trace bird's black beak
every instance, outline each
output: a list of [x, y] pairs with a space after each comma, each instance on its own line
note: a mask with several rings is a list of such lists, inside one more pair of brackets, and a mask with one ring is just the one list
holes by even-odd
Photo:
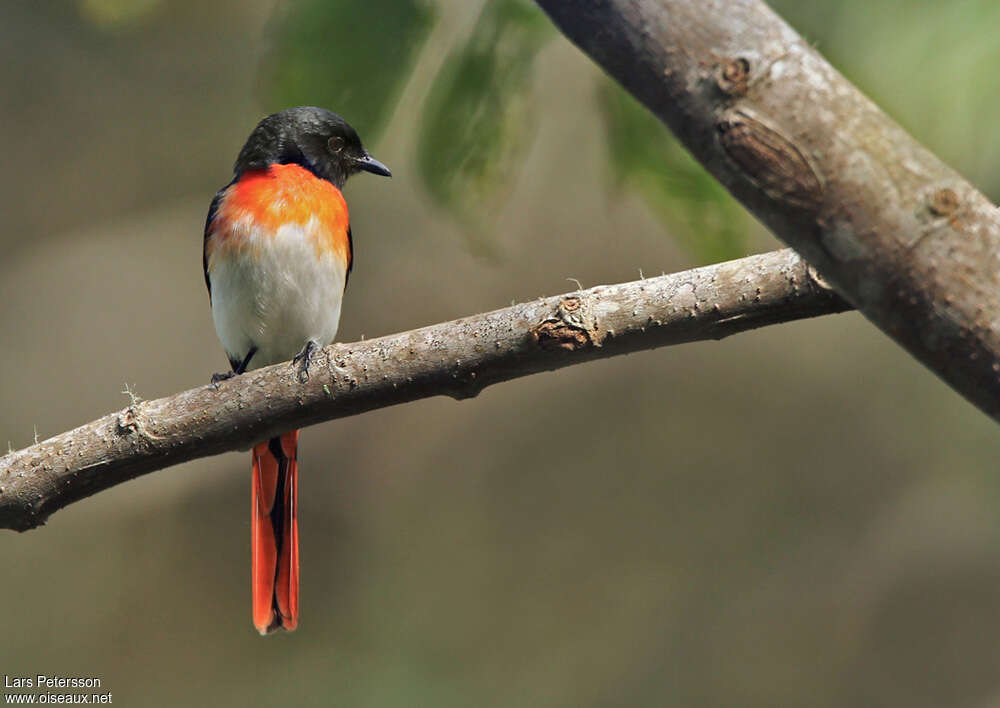
[[356, 162], [358, 169], [382, 176], [391, 177], [391, 172], [388, 167], [376, 159], [366, 152]]

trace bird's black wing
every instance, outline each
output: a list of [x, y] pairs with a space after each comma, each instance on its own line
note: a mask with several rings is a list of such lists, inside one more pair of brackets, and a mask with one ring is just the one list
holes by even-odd
[[217, 212], [223, 194], [230, 185], [217, 192], [210, 205], [205, 225], [203, 243], [203, 266], [204, 276], [210, 299], [211, 299], [211, 284], [209, 276], [208, 265], [207, 243], [211, 233], [211, 226]]

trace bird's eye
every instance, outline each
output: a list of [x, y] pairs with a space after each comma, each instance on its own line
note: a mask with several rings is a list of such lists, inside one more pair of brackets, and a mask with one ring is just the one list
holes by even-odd
[[345, 142], [343, 136], [333, 136], [328, 139], [328, 146], [332, 152], [340, 152], [344, 148]]

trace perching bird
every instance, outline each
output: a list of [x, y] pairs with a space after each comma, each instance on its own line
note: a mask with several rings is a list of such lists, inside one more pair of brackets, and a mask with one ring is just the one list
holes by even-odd
[[[215, 327], [233, 372], [213, 377], [214, 381], [292, 359], [302, 381], [307, 380], [310, 361], [315, 351], [333, 341], [338, 329], [342, 298], [352, 266], [353, 246], [347, 206], [341, 191], [348, 177], [360, 171], [391, 177], [390, 170], [366, 152], [356, 132], [340, 116], [318, 107], [296, 107], [267, 116], [254, 129], [236, 159], [233, 180], [217, 193], [210, 206], [204, 236], [203, 263]], [[279, 629], [294, 630], [298, 622], [297, 439], [297, 430], [254, 445], [252, 460], [252, 573], [253, 623], [262, 635]]]

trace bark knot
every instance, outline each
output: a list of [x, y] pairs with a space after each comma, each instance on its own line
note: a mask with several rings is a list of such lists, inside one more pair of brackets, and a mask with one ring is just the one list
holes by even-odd
[[597, 322], [586, 300], [576, 296], [569, 296], [561, 300], [554, 315], [543, 320], [530, 329], [530, 333], [536, 344], [543, 349], [550, 350], [576, 351], [602, 345], [602, 339], [598, 332]]
[[130, 406], [117, 416], [117, 431], [119, 435], [127, 436], [137, 431], [139, 426], [138, 417], [134, 409]]
[[932, 196], [929, 205], [929, 209], [935, 216], [942, 217], [951, 216], [959, 209], [960, 203], [959, 197], [953, 189], [949, 188], [944, 188], [935, 192]]
[[727, 58], [719, 65], [716, 80], [716, 84], [723, 93], [734, 96], [744, 96], [747, 92], [750, 73], [750, 66], [748, 60], [742, 57], [736, 58]]
[[819, 175], [802, 150], [778, 130], [768, 126], [744, 110], [731, 110], [724, 114], [716, 124], [722, 149], [744, 176], [771, 198], [792, 206], [815, 210], [822, 205], [824, 187]]

